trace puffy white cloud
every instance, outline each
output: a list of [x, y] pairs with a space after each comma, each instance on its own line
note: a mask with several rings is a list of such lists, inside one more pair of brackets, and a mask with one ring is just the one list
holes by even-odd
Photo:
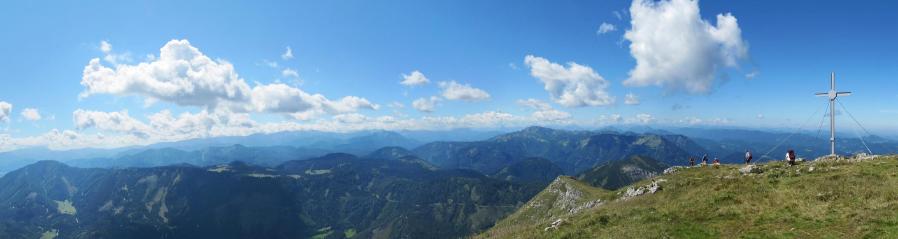
[[0, 101], [0, 121], [8, 122], [9, 121], [9, 117], [13, 107], [13, 105], [9, 103], [4, 101]]
[[[244, 80], [240, 78], [232, 65], [224, 60], [213, 60], [194, 47], [186, 40], [171, 40], [160, 49], [160, 56], [153, 61], [140, 63], [135, 65], [117, 65], [112, 69], [101, 64], [98, 59], [92, 59], [84, 69], [81, 84], [86, 87], [79, 97], [87, 97], [94, 94], [135, 95], [146, 97], [147, 102], [164, 101], [183, 106], [197, 106], [210, 111], [230, 110], [234, 111], [251, 112], [280, 113], [288, 115], [302, 114], [309, 115], [318, 115], [322, 112], [331, 113], [341, 113], [352, 112], [358, 109], [377, 109], [377, 105], [357, 96], [347, 96], [337, 101], [331, 101], [319, 94], [309, 94], [300, 89], [281, 84], [258, 85], [252, 88]], [[282, 72], [285, 76], [298, 77], [296, 71], [288, 68]], [[288, 53], [292, 53], [288, 47]]]
[[129, 62], [133, 60], [132, 59], [131, 54], [127, 52], [118, 54], [112, 52], [112, 45], [108, 42], [104, 40], [100, 42], [99, 48], [104, 54], [104, 60], [111, 64], [117, 64], [125, 62]]
[[528, 98], [530, 99], [520, 100], [516, 100], [517, 104], [537, 110], [547, 110], [552, 108], [549, 104], [543, 101], [536, 99]]
[[250, 109], [261, 112], [288, 113], [293, 113], [311, 111], [321, 111], [335, 114], [352, 112], [363, 108], [376, 110], [380, 107], [363, 98], [352, 96], [346, 96], [337, 101], [331, 101], [324, 96], [319, 94], [309, 94], [297, 88], [291, 87], [286, 84], [273, 84], [256, 86], [252, 91], [252, 103]]
[[606, 22], [602, 22], [597, 31], [597, 34], [601, 35], [604, 34], [611, 32], [616, 31], [616, 27], [612, 24]]
[[521, 100], [517, 100], [517, 104], [528, 107], [535, 111], [530, 115], [538, 121], [557, 121], [566, 120], [571, 118], [571, 114], [567, 112], [557, 110], [553, 108], [547, 103], [540, 100], [535, 99], [531, 99]]
[[431, 96], [430, 98], [421, 98], [417, 99], [412, 102], [412, 107], [415, 109], [419, 111], [428, 113], [433, 112], [436, 105], [441, 99], [440, 98], [435, 96]]
[[27, 120], [32, 121], [36, 121], [41, 119], [42, 118], [38, 110], [34, 108], [25, 108], [21, 113], [22, 116]]
[[423, 85], [429, 83], [430, 81], [424, 74], [417, 70], [414, 71], [407, 75], [406, 74], [402, 74], [403, 79], [400, 83], [400, 84], [408, 86], [412, 86]]
[[215, 61], [203, 54], [186, 40], [171, 40], [161, 48], [159, 58], [155, 61], [142, 63], [135, 65], [118, 65], [113, 69], [101, 65], [98, 59], [92, 59], [84, 69], [81, 84], [87, 88], [81, 94], [81, 98], [96, 94], [105, 94], [126, 95], [133, 94], [175, 103], [179, 105], [200, 106], [214, 108], [218, 105], [225, 102], [241, 102], [249, 100], [250, 88], [238, 75], [231, 64], [222, 60]]
[[625, 95], [625, 98], [624, 103], [628, 105], [636, 105], [640, 104], [640, 101], [637, 95], [630, 93], [629, 93]]
[[607, 91], [608, 86], [608, 82], [591, 68], [572, 62], [568, 63], [568, 68], [559, 64], [551, 62], [545, 58], [528, 55], [523, 62], [531, 68], [531, 75], [536, 78], [540, 79], [544, 84], [544, 88], [550, 95], [553, 101], [565, 107], [602, 106], [609, 105], [614, 102], [614, 97], [611, 97]]
[[460, 84], [455, 81], [443, 81], [438, 83], [439, 87], [443, 90], [441, 95], [445, 98], [449, 100], [459, 100], [476, 101], [489, 99], [491, 96], [486, 91], [476, 88], [472, 87], [468, 84]]
[[281, 73], [283, 77], [294, 78], [299, 78], [299, 75], [297, 71], [293, 69], [289, 68], [284, 68]]
[[571, 114], [567, 112], [561, 111], [554, 109], [549, 109], [547, 110], [541, 110], [533, 112], [532, 115], [536, 120], [541, 121], [557, 121], [566, 120], [571, 118]]
[[125, 133], [137, 136], [141, 138], [145, 138], [149, 137], [150, 128], [144, 123], [129, 116], [128, 111], [112, 112], [89, 111], [87, 110], [78, 109], [73, 112], [73, 119], [76, 129], [80, 130], [92, 128], [96, 128], [102, 130]]
[[739, 61], [746, 58], [748, 54], [748, 45], [742, 38], [736, 18], [730, 14], [718, 14], [716, 26], [701, 18], [697, 0], [664, 0], [660, 1], [634, 0], [630, 8], [631, 22], [632, 27], [624, 34], [624, 38], [630, 42], [630, 52], [636, 61], [636, 67], [629, 72], [629, 78], [622, 83], [626, 86], [660, 86], [670, 91], [682, 90], [691, 93], [709, 93], [714, 85], [716, 75], [723, 74], [721, 70], [726, 67], [737, 67]]
[[293, 52], [291, 47], [289, 46], [287, 46], [285, 51], [281, 56], [282, 59], [285, 60], [289, 60], [293, 58], [294, 58]]

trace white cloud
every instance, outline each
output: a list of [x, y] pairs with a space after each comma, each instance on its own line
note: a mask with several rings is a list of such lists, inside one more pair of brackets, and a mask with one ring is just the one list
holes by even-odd
[[0, 121], [9, 122], [9, 117], [13, 107], [13, 105], [9, 103], [4, 101], [0, 101]]
[[745, 73], [745, 78], [751, 80], [757, 77], [760, 73], [758, 70], [752, 70], [752, 71], [746, 74]]
[[602, 22], [597, 31], [597, 34], [601, 35], [604, 34], [615, 31], [617, 30], [615, 26], [612, 24], [606, 22]]
[[440, 100], [440, 98], [435, 96], [431, 96], [430, 98], [421, 98], [417, 99], [412, 102], [412, 107], [417, 110], [421, 112], [425, 112], [428, 113], [433, 112], [436, 105]]
[[624, 103], [628, 105], [636, 105], [640, 104], [640, 101], [637, 95], [630, 93], [629, 93], [625, 95], [625, 98]]
[[537, 110], [547, 110], [552, 108], [549, 104], [543, 101], [535, 99], [529, 98], [530, 99], [522, 100], [516, 100], [517, 104]]
[[571, 114], [567, 112], [557, 110], [553, 108], [547, 103], [543, 101], [535, 99], [530, 98], [525, 100], [517, 100], [517, 104], [533, 109], [535, 111], [530, 115], [538, 121], [559, 121], [566, 120], [571, 118]]
[[25, 108], [21, 113], [21, 114], [26, 120], [33, 121], [37, 121], [41, 119], [42, 118], [38, 110], [33, 108]]
[[406, 74], [402, 74], [403, 79], [400, 83], [400, 84], [408, 86], [412, 86], [423, 85], [429, 83], [430, 81], [424, 74], [417, 70], [414, 71], [407, 75]]
[[474, 101], [485, 100], [490, 98], [490, 94], [483, 90], [476, 88], [472, 87], [468, 84], [460, 84], [454, 81], [443, 81], [438, 83], [439, 87], [443, 90], [442, 95], [445, 98], [449, 100], [461, 100]]
[[294, 78], [299, 78], [299, 75], [297, 71], [293, 69], [289, 68], [284, 68], [281, 73], [283, 77]]
[[541, 80], [544, 84], [544, 88], [550, 95], [553, 101], [565, 107], [602, 106], [609, 105], [614, 102], [614, 97], [611, 97], [607, 91], [608, 86], [608, 82], [591, 68], [572, 62], [568, 63], [568, 68], [559, 64], [550, 62], [549, 60], [531, 55], [527, 55], [524, 62], [531, 68], [531, 75]]
[[598, 119], [598, 123], [601, 124], [615, 124], [619, 123], [623, 121], [623, 117], [619, 114], [613, 114], [609, 115], [600, 115]]
[[732, 121], [726, 118], [717, 118], [705, 119], [694, 117], [685, 117], [685, 118], [678, 120], [677, 123], [689, 125], [717, 125], [715, 126], [723, 125], [727, 125], [732, 123]]
[[764, 115], [759, 113], [760, 114], [757, 114], [756, 118], [759, 119], [763, 119], [766, 117]]
[[623, 14], [625, 14], [625, 11], [620, 11], [616, 10], [611, 13], [619, 20], [623, 20]]
[[396, 109], [401, 109], [405, 108], [405, 105], [399, 102], [394, 101], [389, 104], [388, 103], [388, 107]]
[[[236, 72], [233, 65], [223, 60], [213, 60], [194, 47], [186, 40], [171, 40], [161, 48], [159, 57], [153, 61], [140, 63], [135, 65], [117, 65], [114, 69], [102, 65], [98, 59], [92, 59], [84, 69], [81, 84], [86, 88], [79, 96], [83, 98], [96, 94], [135, 95], [144, 96], [150, 103], [159, 100], [173, 103], [183, 106], [197, 106], [210, 111], [230, 110], [244, 112], [257, 112], [291, 114], [302, 113], [309, 115], [317, 115], [321, 112], [332, 113], [345, 113], [364, 108], [377, 110], [377, 105], [355, 96], [347, 96], [338, 101], [331, 101], [319, 94], [309, 94], [300, 89], [281, 84], [258, 85], [252, 88]], [[287, 68], [283, 73], [289, 76], [299, 75]]]
[[111, 64], [118, 65], [116, 64], [133, 61], [132, 60], [131, 54], [128, 52], [117, 54], [112, 52], [112, 45], [108, 42], [104, 40], [100, 42], [99, 48], [104, 55], [104, 60]]
[[636, 61], [636, 67], [629, 72], [629, 78], [622, 83], [626, 86], [640, 87], [645, 86], [660, 86], [670, 91], [682, 90], [689, 93], [707, 93], [711, 91], [717, 74], [723, 74], [722, 69], [729, 67], [737, 67], [740, 60], [748, 57], [748, 45], [742, 38], [736, 18], [730, 14], [718, 14], [716, 27], [700, 17], [698, 1], [686, 0], [664, 0], [660, 1], [634, 0], [630, 8], [631, 22], [632, 28], [624, 34], [624, 38], [630, 41], [630, 52]]
[[571, 118], [571, 114], [567, 112], [561, 111], [554, 109], [549, 109], [547, 110], [541, 110], [533, 112], [532, 115], [536, 120], [541, 121], [557, 121], [566, 120]]
[[649, 114], [641, 113], [642, 114], [637, 114], [634, 118], [635, 122], [637, 122], [643, 124], [648, 124], [653, 122], [656, 120], [653, 116]]
[[353, 96], [347, 96], [337, 101], [331, 101], [324, 96], [319, 94], [310, 94], [296, 88], [283, 84], [277, 84], [262, 85], [254, 87], [252, 91], [252, 103], [250, 109], [261, 112], [284, 113], [293, 113], [318, 110], [330, 113], [346, 113], [355, 111], [362, 108], [377, 110], [379, 106], [370, 102], [366, 99]]
[[281, 56], [282, 59], [285, 60], [289, 60], [293, 58], [294, 58], [293, 52], [291, 47], [287, 46], [285, 51]]
[[278, 62], [275, 61], [263, 60], [262, 63], [263, 64], [271, 68], [278, 68], [279, 66]]
[[149, 137], [148, 133], [150, 129], [147, 125], [129, 116], [128, 111], [112, 112], [89, 111], [87, 110], [78, 109], [73, 112], [73, 119], [76, 129], [81, 130], [92, 128], [96, 128], [102, 130], [117, 132], [129, 134], [137, 136], [141, 138], [145, 138]]

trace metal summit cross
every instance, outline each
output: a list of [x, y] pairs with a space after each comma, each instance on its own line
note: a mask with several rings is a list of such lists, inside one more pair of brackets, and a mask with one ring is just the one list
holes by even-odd
[[814, 95], [821, 96], [828, 96], [829, 100], [830, 108], [830, 121], [831, 127], [830, 125], [831, 135], [830, 139], [831, 149], [831, 155], [835, 157], [835, 101], [838, 96], [847, 96], [851, 94], [851, 92], [837, 92], [835, 89], [835, 82], [834, 71], [831, 74], [831, 88], [828, 92], [824, 93], [817, 93]]

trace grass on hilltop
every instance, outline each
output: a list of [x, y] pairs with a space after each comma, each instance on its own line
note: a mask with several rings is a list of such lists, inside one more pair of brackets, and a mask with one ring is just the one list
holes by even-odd
[[[743, 238], [898, 238], [898, 157], [893, 156], [874, 160], [854, 163], [842, 162], [807, 162], [790, 168], [780, 161], [758, 165], [765, 171], [760, 174], [744, 176], [737, 171], [743, 165], [725, 165], [718, 168], [690, 168], [659, 177], [667, 180], [661, 192], [624, 201], [612, 201], [596, 208], [573, 215], [551, 218], [540, 218], [532, 212], [524, 209], [497, 224], [494, 228], [478, 236], [491, 238]], [[604, 198], [615, 197], [627, 187], [615, 191], [606, 191], [578, 183], [577, 188], [590, 191], [589, 196]], [[556, 218], [565, 218], [565, 223], [557, 230], [543, 230]], [[646, 185], [649, 181], [642, 181], [635, 185]]]

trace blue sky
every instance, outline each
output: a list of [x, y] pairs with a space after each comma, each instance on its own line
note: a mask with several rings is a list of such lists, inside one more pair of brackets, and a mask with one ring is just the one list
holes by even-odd
[[[213, 136], [302, 129], [335, 130], [522, 126], [534, 124], [592, 127], [620, 124], [770, 128], [797, 127], [819, 109], [820, 116], [826, 101], [811, 94], [827, 90], [829, 73], [835, 70], [838, 88], [856, 93], [841, 100], [864, 126], [882, 134], [898, 134], [898, 60], [896, 3], [889, 1], [830, 2], [826, 1], [676, 1], [671, 2], [593, 1], [378, 1], [230, 2], [211, 1], [81, 2], [8, 1], [0, 4], [1, 53], [0, 101], [12, 106], [6, 114], [0, 108], [0, 150], [45, 144], [57, 148], [117, 146]], [[180, 47], [193, 47], [221, 67], [229, 65], [254, 96], [237, 99], [213, 95], [162, 95], [166, 92], [138, 88], [116, 89], [84, 85], [86, 68], [95, 57], [108, 70], [158, 61], [160, 50], [173, 40], [186, 40]], [[693, 4], [701, 11], [697, 21], [687, 13], [667, 20], [658, 13], [687, 9]], [[414, 71], [422, 73], [430, 83], [409, 86], [399, 83]], [[706, 32], [707, 27], [741, 31], [718, 38]], [[718, 15], [738, 20], [738, 26], [720, 26]], [[639, 64], [645, 64], [645, 78], [630, 75]], [[128, 80], [119, 75], [99, 80], [97, 84]], [[651, 47], [638, 53], [631, 52], [634, 41]], [[434, 101], [432, 107], [415, 108], [414, 100]], [[311, 105], [287, 106], [282, 102], [314, 100]], [[821, 117], [813, 116], [806, 128], [815, 129]], [[638, 96], [638, 104], [626, 104], [626, 94]], [[848, 118], [839, 115], [840, 126], [853, 127]], [[544, 65], [524, 61], [527, 56], [546, 61]], [[570, 72], [572, 62], [590, 71]], [[603, 23], [614, 26], [614, 31], [598, 32]], [[23, 113], [28, 108], [36, 110], [41, 119]], [[201, 97], [207, 101], [186, 103], [190, 97]], [[289, 46], [293, 58], [281, 57]], [[692, 39], [681, 46], [677, 39]]]

